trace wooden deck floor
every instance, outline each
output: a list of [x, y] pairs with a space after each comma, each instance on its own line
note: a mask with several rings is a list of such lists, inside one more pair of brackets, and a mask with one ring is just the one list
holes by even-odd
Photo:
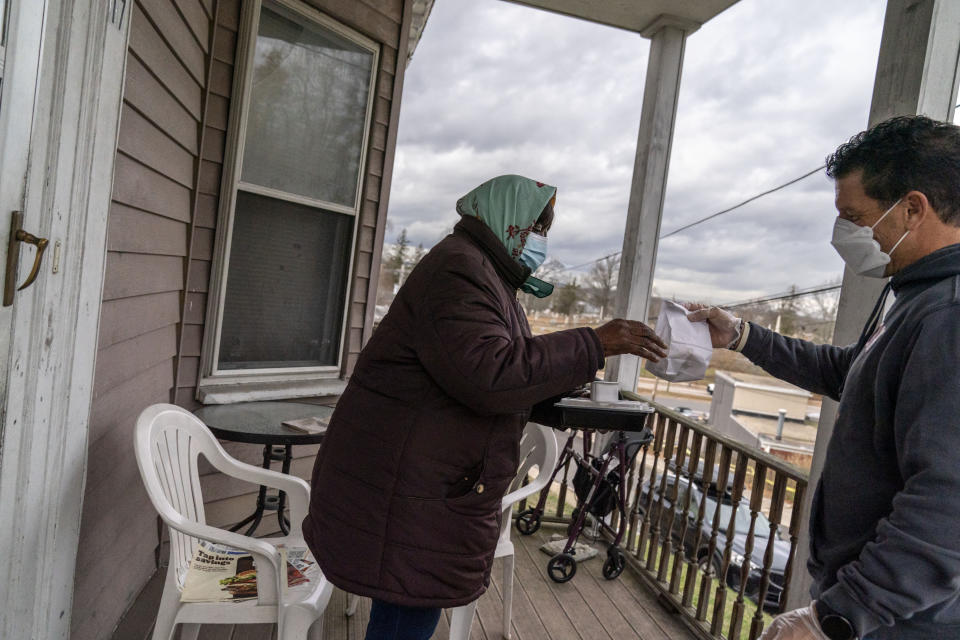
[[[656, 599], [628, 569], [617, 580], [607, 581], [600, 574], [604, 553], [581, 564], [575, 577], [566, 584], [555, 584], [546, 575], [547, 556], [537, 548], [559, 529], [544, 528], [531, 537], [515, 535], [516, 559], [513, 616], [513, 637], [518, 640], [666, 640], [695, 638], [681, 621], [658, 604]], [[115, 632], [113, 640], [142, 640], [149, 637], [162, 589], [163, 575], [162, 570], [148, 583]], [[349, 618], [344, 616], [346, 595], [336, 589], [324, 618], [324, 638], [330, 640], [362, 640], [369, 614], [370, 602], [364, 597], [356, 616]], [[501, 638], [502, 593], [502, 570], [499, 561], [494, 566], [493, 583], [478, 605], [471, 640], [492, 640]], [[277, 637], [273, 625], [203, 625], [199, 640], [270, 640]], [[445, 612], [433, 640], [447, 640], [449, 615]]]

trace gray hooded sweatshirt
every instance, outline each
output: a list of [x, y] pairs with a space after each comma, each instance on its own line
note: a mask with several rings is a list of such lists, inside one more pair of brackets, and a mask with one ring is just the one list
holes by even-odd
[[828, 446], [823, 473], [813, 498], [810, 525], [810, 571], [814, 580], [812, 596], [852, 621], [861, 638], [897, 638], [903, 640], [960, 637], [960, 243], [936, 251], [896, 273], [889, 284], [897, 298], [886, 316], [869, 323], [857, 345], [838, 347], [787, 338], [752, 323], [743, 354], [771, 374], [803, 388], [839, 400], [838, 416]]

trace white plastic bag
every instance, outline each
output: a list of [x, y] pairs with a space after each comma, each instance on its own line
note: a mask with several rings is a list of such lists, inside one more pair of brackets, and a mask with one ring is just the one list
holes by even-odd
[[659, 378], [672, 382], [680, 382], [700, 380], [704, 378], [713, 352], [709, 329], [706, 322], [690, 322], [687, 316], [687, 310], [681, 305], [671, 301], [663, 300], [655, 331], [660, 338], [668, 344], [668, 356], [655, 363], [647, 360], [645, 369]]

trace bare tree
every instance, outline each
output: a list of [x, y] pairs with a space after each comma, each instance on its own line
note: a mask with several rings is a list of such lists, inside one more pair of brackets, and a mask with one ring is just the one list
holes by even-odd
[[[561, 286], [559, 281], [564, 269], [564, 265], [555, 259], [549, 259], [537, 270], [536, 275], [537, 278], [555, 285], [556, 289], [559, 290]], [[521, 304], [528, 313], [545, 311], [549, 309], [557, 293], [555, 292], [552, 296], [545, 298], [537, 298], [529, 294], [524, 293], [520, 295]]]
[[380, 267], [377, 294], [377, 305], [388, 305], [392, 302], [396, 289], [402, 282], [402, 275], [409, 272], [408, 263], [408, 256], [411, 252], [406, 230], [404, 227], [397, 238], [397, 242], [383, 257]]
[[536, 278], [550, 282], [558, 279], [564, 270], [564, 265], [556, 259], [552, 258], [543, 263], [536, 273]]
[[799, 305], [797, 299], [798, 288], [796, 284], [792, 284], [788, 291], [788, 296], [778, 302], [776, 309], [778, 317], [776, 329], [785, 335], [794, 335], [798, 327], [798, 317]]
[[[839, 295], [838, 291], [821, 291], [816, 293], [810, 294], [809, 298], [812, 302], [817, 314], [821, 320], [834, 320], [836, 315], [839, 299]], [[840, 281], [833, 281], [825, 284], [825, 286], [835, 285], [839, 285]]]
[[578, 313], [582, 304], [581, 299], [582, 292], [580, 287], [575, 280], [558, 286], [553, 297], [552, 310], [560, 314], [567, 316], [569, 322], [572, 316]]
[[405, 273], [408, 260], [409, 246], [409, 242], [407, 238], [407, 231], [404, 227], [400, 233], [388, 259], [384, 263], [385, 268], [389, 271], [391, 284], [395, 286], [403, 283]]
[[[834, 331], [839, 299], [839, 290], [819, 291], [808, 296], [808, 308], [813, 317], [806, 327], [812, 338], [818, 341], [827, 342], [832, 340]], [[840, 285], [840, 279], [825, 283], [825, 286]]]
[[420, 242], [414, 251], [412, 262], [412, 267], [417, 265], [422, 259], [426, 255], [427, 251], [424, 247]]
[[597, 261], [593, 264], [587, 279], [587, 283], [590, 289], [587, 297], [588, 301], [598, 309], [601, 319], [612, 315], [612, 310], [620, 265], [620, 257], [616, 254]]

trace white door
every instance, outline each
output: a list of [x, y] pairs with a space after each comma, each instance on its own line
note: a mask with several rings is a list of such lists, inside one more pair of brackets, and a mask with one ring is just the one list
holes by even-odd
[[[0, 0], [0, 268], [6, 271], [9, 232], [13, 211], [23, 211], [27, 169], [41, 49], [41, 35], [46, 4], [45, 0]], [[13, 310], [11, 306], [1, 306], [0, 311], [0, 384], [0, 391], [5, 392], [7, 377], [7, 359], [10, 337], [10, 326]], [[26, 251], [25, 258], [32, 252]]]
[[[15, 294], [9, 306], [0, 306], [0, 582], [0, 638], [68, 638], [86, 459], [87, 433], [105, 252], [107, 210], [110, 201], [131, 0], [0, 0], [2, 43], [0, 50], [0, 272], [0, 285], [5, 284], [12, 212], [23, 212], [23, 231], [50, 241], [33, 285]], [[20, 286], [30, 273], [37, 250], [22, 242], [15, 286]]]
[[[4, 273], [0, 282], [6, 286], [9, 235], [14, 211], [24, 212], [31, 139], [36, 105], [43, 37], [43, 25], [47, 7], [46, 0], [0, 0], [3, 7], [0, 65], [0, 268]], [[30, 472], [18, 463], [23, 432], [19, 416], [24, 401], [22, 388], [10, 383], [10, 358], [15, 312], [26, 312], [35, 290], [28, 289], [16, 294], [16, 306], [0, 306], [0, 391], [4, 402], [0, 406], [0, 522], [0, 549], [16, 549], [17, 557], [0, 560], [0, 581], [9, 584], [22, 584], [25, 564], [21, 555], [23, 546], [15, 538], [35, 528], [23, 529], [14, 522], [24, 513], [17, 503], [21, 481], [17, 476]], [[35, 625], [25, 626], [8, 619], [8, 612], [15, 611], [10, 617], [32, 614], [12, 589], [4, 589], [3, 601], [0, 605], [0, 637], [23, 637]], [[37, 216], [33, 210], [26, 212], [26, 226], [36, 232]], [[22, 257], [29, 259], [31, 251], [27, 250]], [[35, 595], [30, 589], [28, 597]]]

